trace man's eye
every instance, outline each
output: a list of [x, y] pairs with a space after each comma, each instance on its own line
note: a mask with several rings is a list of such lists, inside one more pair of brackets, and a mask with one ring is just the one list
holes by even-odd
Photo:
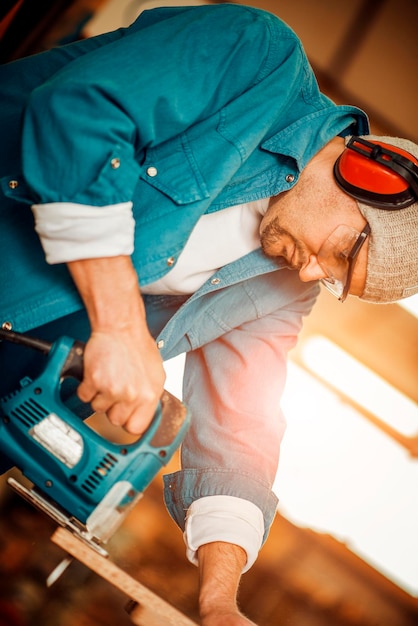
[[341, 250], [337, 252], [336, 258], [339, 260], [343, 261], [347, 261], [348, 256], [349, 252], [348, 250]]

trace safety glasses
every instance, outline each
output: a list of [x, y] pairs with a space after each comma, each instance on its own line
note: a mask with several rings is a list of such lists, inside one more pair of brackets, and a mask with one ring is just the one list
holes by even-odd
[[327, 276], [321, 280], [322, 284], [335, 296], [339, 299], [340, 302], [344, 302], [348, 295], [355, 265], [359, 252], [371, 230], [367, 223], [361, 232], [360, 232], [346, 225], [340, 225], [335, 230], [328, 238], [321, 247], [317, 255], [318, 263]]

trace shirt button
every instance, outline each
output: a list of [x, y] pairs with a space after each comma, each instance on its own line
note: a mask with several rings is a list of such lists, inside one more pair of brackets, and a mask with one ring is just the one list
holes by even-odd
[[118, 169], [120, 167], [121, 163], [120, 159], [118, 158], [113, 158], [111, 161], [111, 167], [114, 169]]
[[159, 340], [157, 343], [157, 347], [160, 351], [163, 347], [164, 348], [165, 343], [164, 340]]
[[17, 188], [19, 184], [17, 180], [10, 180], [8, 184], [9, 188], [11, 189], [15, 189]]
[[287, 183], [291, 183], [294, 182], [295, 178], [296, 177], [292, 174], [287, 174], [285, 178], [285, 179]]
[[213, 285], [217, 285], [220, 284], [221, 280], [220, 278], [213, 278], [211, 281], [212, 286]]
[[146, 171], [147, 175], [151, 177], [155, 177], [157, 175], [158, 171], [156, 167], [152, 166], [149, 166]]
[[175, 262], [175, 257], [172, 256], [168, 258], [166, 262], [168, 266], [173, 266]]

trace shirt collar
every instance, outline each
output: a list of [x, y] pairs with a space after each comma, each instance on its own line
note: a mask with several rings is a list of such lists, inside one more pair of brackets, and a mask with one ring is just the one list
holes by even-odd
[[261, 147], [270, 152], [284, 155], [293, 159], [301, 172], [316, 153], [337, 135], [344, 136], [351, 134], [363, 135], [369, 133], [369, 125], [367, 116], [362, 110], [348, 105], [334, 106], [316, 111], [296, 121], [262, 143]]

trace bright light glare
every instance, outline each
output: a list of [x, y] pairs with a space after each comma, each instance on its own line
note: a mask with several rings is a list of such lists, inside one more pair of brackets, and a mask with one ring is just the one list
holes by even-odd
[[309, 369], [334, 388], [340, 391], [390, 426], [406, 436], [414, 436], [418, 434], [418, 408], [415, 403], [372, 371], [353, 358], [335, 344], [324, 337], [316, 336], [306, 340], [302, 349], [302, 358]]
[[279, 510], [295, 524], [331, 534], [412, 595], [418, 595], [418, 533], [418, 495], [416, 487], [418, 479], [418, 462], [411, 459], [404, 449], [365, 419], [307, 372], [290, 362], [288, 380], [282, 403], [288, 426], [282, 445], [279, 469], [274, 488], [280, 500]]
[[171, 393], [178, 398], [182, 400], [182, 387], [183, 375], [185, 359], [185, 355], [182, 354], [164, 362], [164, 367], [166, 374], [166, 381], [165, 388]]
[[400, 301], [397, 304], [409, 312], [417, 318], [418, 318], [418, 294], [416, 295], [415, 295]]
[[[279, 470], [274, 487], [280, 501], [279, 511], [295, 524], [331, 534], [344, 543], [354, 552], [412, 595], [418, 595], [418, 500], [418, 462], [410, 459], [406, 451], [355, 411], [308, 373], [290, 361], [288, 379], [282, 403], [288, 426], [281, 449]], [[167, 375], [166, 388], [181, 399], [184, 354], [164, 363]]]

